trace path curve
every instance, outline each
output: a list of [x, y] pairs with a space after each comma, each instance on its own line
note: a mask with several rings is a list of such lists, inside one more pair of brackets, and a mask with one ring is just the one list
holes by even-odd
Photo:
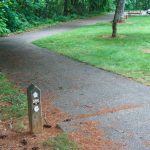
[[[48, 49], [40, 48], [31, 44], [31, 41], [58, 33], [68, 31], [79, 27], [83, 25], [95, 24], [96, 22], [103, 21], [110, 21], [113, 17], [109, 15], [82, 20], [78, 20], [38, 31], [28, 32], [4, 38], [0, 38], [0, 70], [8, 75], [13, 81], [19, 83], [20, 88], [26, 88], [30, 83], [34, 83], [42, 89], [42, 92], [48, 91], [57, 95], [54, 102], [55, 105], [73, 116], [76, 116], [87, 113], [93, 114], [105, 108], [110, 108], [110, 111], [101, 115], [90, 115], [85, 119], [92, 120], [98, 120], [103, 123], [98, 127], [103, 129], [107, 137], [116, 141], [123, 143], [123, 149], [145, 150], [150, 148], [143, 142], [150, 140], [149, 132], [150, 130], [150, 110], [149, 106], [150, 98], [150, 87], [141, 84], [121, 76], [81, 63], [47, 50]], [[64, 130], [68, 131], [70, 129], [69, 123], [62, 123], [61, 125]], [[129, 109], [124, 109], [130, 105]], [[131, 107], [136, 105], [141, 107]], [[133, 136], [128, 136], [130, 132]], [[113, 124], [114, 128], [109, 126]]]

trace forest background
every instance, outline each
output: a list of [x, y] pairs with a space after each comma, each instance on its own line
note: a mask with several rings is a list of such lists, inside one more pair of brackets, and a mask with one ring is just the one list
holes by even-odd
[[[63, 22], [78, 18], [84, 16], [82, 17], [87, 16], [90, 14], [96, 14], [102, 12], [108, 12], [115, 11], [116, 1], [114, 0], [1, 0], [0, 3], [0, 36], [10, 33], [10, 32], [23, 31], [30, 28], [33, 28], [40, 25], [47, 24], [53, 24], [57, 22]], [[126, 4], [125, 9], [128, 10], [147, 10], [150, 6], [150, 0], [126, 0]]]

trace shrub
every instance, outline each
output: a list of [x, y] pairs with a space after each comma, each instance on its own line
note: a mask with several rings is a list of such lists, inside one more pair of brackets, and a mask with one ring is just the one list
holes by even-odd
[[7, 30], [6, 24], [1, 18], [0, 20], [0, 36], [2, 36], [10, 32], [8, 28]]

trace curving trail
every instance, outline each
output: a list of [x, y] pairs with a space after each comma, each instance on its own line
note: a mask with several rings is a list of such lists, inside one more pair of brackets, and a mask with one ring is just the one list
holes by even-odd
[[[18, 83], [21, 88], [26, 88], [31, 82], [36, 84], [41, 88], [43, 93], [47, 92], [56, 94], [57, 95], [54, 99], [54, 105], [59, 108], [68, 113], [74, 118], [77, 118], [78, 121], [74, 120], [67, 122], [60, 123], [61, 128], [67, 132], [69, 132], [77, 128], [71, 124], [80, 123], [85, 121], [101, 121], [97, 126], [97, 128], [105, 132], [105, 138], [109, 139], [118, 145], [121, 145], [121, 148], [114, 148], [114, 149], [137, 150], [150, 150], [150, 144], [147, 143], [150, 139], [150, 109], [149, 105], [150, 101], [150, 87], [143, 85], [124, 77], [99, 69], [93, 67], [73, 60], [42, 48], [37, 47], [31, 44], [31, 42], [37, 39], [55, 34], [57, 33], [64, 32], [86, 25], [93, 24], [100, 21], [110, 21], [113, 17], [109, 15], [107, 16], [96, 17], [83, 20], [78, 20], [53, 27], [37, 31], [29, 32], [4, 38], [0, 38], [0, 70], [8, 75], [14, 83]], [[100, 148], [91, 148], [91, 150], [96, 150]]]

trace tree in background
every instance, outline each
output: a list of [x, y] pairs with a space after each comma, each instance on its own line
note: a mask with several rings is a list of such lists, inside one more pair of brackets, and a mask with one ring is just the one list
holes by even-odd
[[123, 21], [122, 18], [123, 20], [124, 10], [125, 4], [125, 0], [117, 0], [117, 2], [114, 18], [112, 24], [112, 36], [114, 39], [117, 35], [117, 24], [118, 22], [122, 22]]
[[66, 16], [68, 15], [68, 6], [69, 2], [68, 4], [69, 0], [64, 0], [64, 10], [63, 15]]
[[23, 30], [31, 26], [35, 26], [49, 19], [51, 23], [51, 21], [64, 21], [71, 18], [75, 16], [82, 16], [86, 15], [90, 13], [101, 12], [111, 10], [112, 6], [112, 1], [114, 0], [0, 0], [0, 35], [7, 32], [14, 32], [19, 30]]
[[126, 10], [145, 10], [150, 9], [150, 0], [126, 0]]

